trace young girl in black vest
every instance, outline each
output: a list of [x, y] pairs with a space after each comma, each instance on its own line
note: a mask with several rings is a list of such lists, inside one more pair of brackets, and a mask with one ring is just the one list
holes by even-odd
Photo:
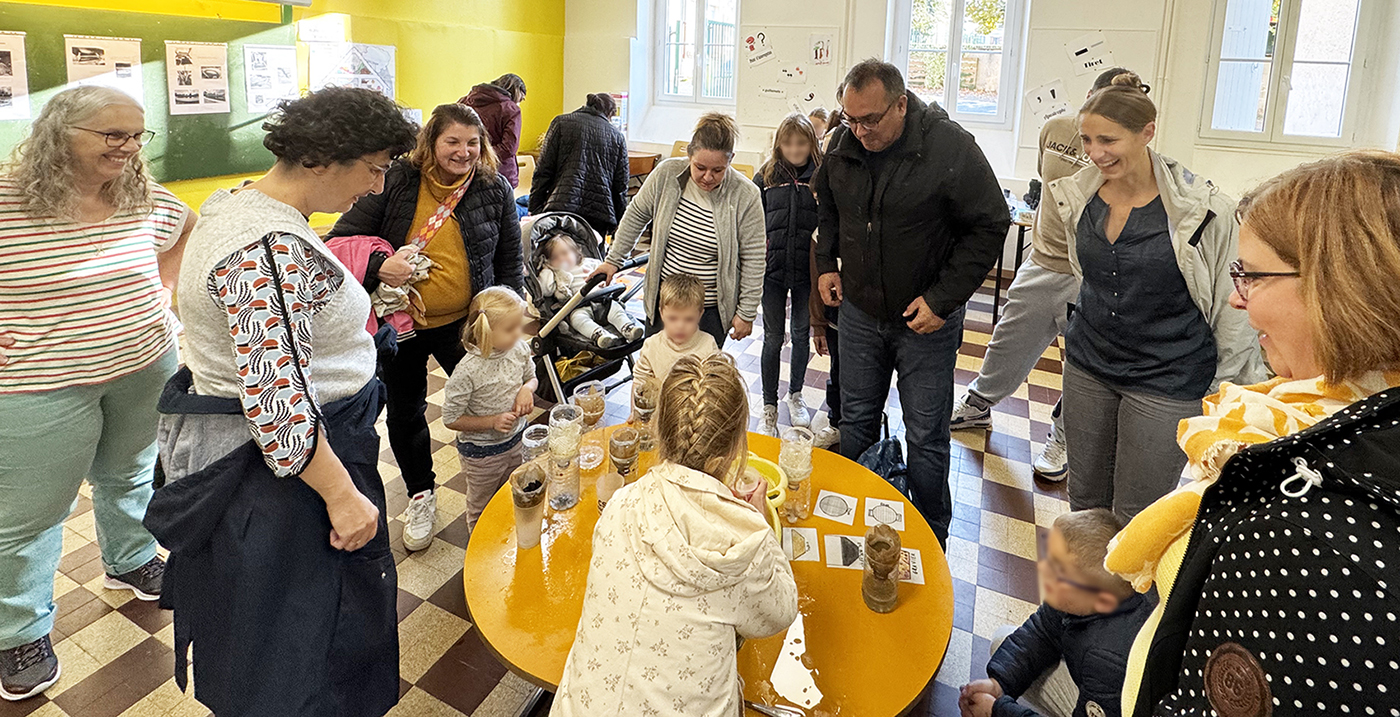
[[802, 113], [792, 113], [778, 125], [770, 158], [760, 168], [754, 180], [761, 190], [767, 229], [767, 254], [762, 306], [764, 340], [761, 363], [764, 408], [761, 433], [777, 436], [778, 408], [778, 379], [789, 296], [791, 300], [791, 349], [789, 391], [786, 400], [791, 426], [810, 426], [810, 415], [802, 394], [809, 353], [809, 316], [808, 301], [810, 290], [809, 256], [818, 219], [816, 197], [810, 185], [821, 159], [818, 140], [811, 122]]

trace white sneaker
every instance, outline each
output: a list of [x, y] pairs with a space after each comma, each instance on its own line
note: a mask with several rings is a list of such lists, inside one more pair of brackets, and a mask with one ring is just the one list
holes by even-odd
[[839, 448], [840, 438], [840, 433], [839, 429], [828, 426], [814, 433], [813, 443], [815, 447], [825, 449], [832, 449]]
[[758, 432], [764, 435], [776, 437], [778, 434], [778, 407], [775, 405], [764, 405], [762, 419]]
[[634, 322], [627, 322], [629, 323], [617, 331], [626, 341], [631, 342], [644, 338], [645, 330], [641, 324]]
[[810, 411], [806, 405], [801, 392], [791, 392], [785, 400], [789, 410], [790, 418], [790, 422], [792, 426], [806, 428], [810, 426], [811, 420]]
[[972, 394], [968, 393], [963, 395], [956, 404], [951, 415], [950, 426], [951, 430], [970, 429], [983, 429], [992, 427], [991, 406], [982, 407]]
[[431, 545], [433, 538], [433, 530], [436, 513], [436, 497], [434, 491], [428, 490], [416, 494], [412, 497], [406, 510], [403, 540], [405, 549], [409, 551], [423, 550]]
[[1059, 482], [1064, 480], [1067, 474], [1067, 459], [1065, 443], [1052, 438], [1033, 462], [1033, 471], [1035, 476], [1045, 481], [1052, 482]]

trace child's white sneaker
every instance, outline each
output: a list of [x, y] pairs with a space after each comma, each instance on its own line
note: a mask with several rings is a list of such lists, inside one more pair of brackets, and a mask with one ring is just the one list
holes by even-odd
[[764, 435], [776, 437], [778, 434], [778, 407], [775, 405], [764, 405], [762, 419], [760, 426], [759, 432]]
[[818, 448], [827, 449], [838, 449], [840, 441], [840, 432], [838, 428], [828, 426], [814, 433], [813, 445]]
[[600, 327], [594, 333], [591, 339], [594, 344], [602, 348], [613, 348], [621, 345], [625, 343], [623, 339], [605, 329]]
[[432, 490], [418, 492], [411, 498], [406, 511], [403, 539], [405, 549], [409, 551], [417, 551], [425, 549], [431, 545], [433, 538], [433, 528], [436, 515], [436, 497]]
[[811, 420], [810, 412], [807, 406], [800, 391], [790, 393], [785, 400], [790, 414], [790, 422], [792, 426], [806, 428], [810, 426]]
[[629, 342], [640, 340], [645, 336], [645, 329], [641, 324], [634, 322], [630, 322], [618, 330], [621, 336]]

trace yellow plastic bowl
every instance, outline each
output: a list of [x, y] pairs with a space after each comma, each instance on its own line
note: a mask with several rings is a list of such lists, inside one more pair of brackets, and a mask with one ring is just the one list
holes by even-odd
[[786, 489], [787, 478], [781, 468], [776, 463], [749, 453], [748, 468], [763, 477], [769, 486], [766, 496], [768, 505], [769, 521], [776, 533], [781, 535], [781, 522], [779, 516], [779, 509], [785, 502], [787, 496]]

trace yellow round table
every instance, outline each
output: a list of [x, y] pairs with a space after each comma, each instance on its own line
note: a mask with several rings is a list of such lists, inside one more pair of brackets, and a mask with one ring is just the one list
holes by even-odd
[[[737, 655], [748, 701], [794, 707], [805, 714], [883, 717], [903, 714], [919, 698], [941, 664], [951, 632], [954, 602], [951, 578], [944, 555], [930, 527], [914, 507], [882, 479], [857, 464], [834, 453], [818, 449], [813, 454], [812, 499], [825, 489], [857, 497], [905, 501], [905, 529], [901, 533], [903, 546], [921, 551], [925, 585], [900, 583], [898, 607], [890, 614], [877, 614], [866, 607], [861, 596], [862, 570], [827, 567], [823, 544], [820, 562], [791, 561], [799, 595], [800, 617], [789, 630], [766, 639], [747, 641]], [[485, 643], [512, 672], [545, 689], [554, 690], [560, 681], [581, 613], [591, 553], [591, 536], [599, 515], [595, 486], [585, 479], [579, 504], [572, 509], [548, 515], [540, 547], [517, 551], [509, 484], [496, 494], [479, 518], [465, 555], [464, 590], [471, 618]], [[814, 516], [795, 525], [817, 529], [822, 544], [826, 535], [862, 536], [866, 529], [859, 517], [851, 526]], [[749, 448], [756, 455], [776, 461], [780, 444], [775, 438], [750, 433]], [[611, 429], [600, 429], [605, 444]]]

